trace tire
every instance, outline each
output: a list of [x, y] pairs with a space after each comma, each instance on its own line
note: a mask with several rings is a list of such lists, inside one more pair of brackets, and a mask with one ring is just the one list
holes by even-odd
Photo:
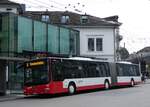
[[110, 85], [108, 81], [105, 81], [104, 86], [107, 91], [110, 87]]
[[76, 92], [76, 88], [74, 84], [72, 82], [70, 85], [69, 83], [68, 89], [68, 93], [71, 95], [75, 93]]
[[134, 80], [131, 80], [131, 84], [130, 82], [131, 87], [134, 87], [135, 83], [134, 84]]

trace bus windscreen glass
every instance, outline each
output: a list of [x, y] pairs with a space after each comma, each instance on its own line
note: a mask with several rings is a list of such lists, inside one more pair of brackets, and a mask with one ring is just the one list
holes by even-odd
[[49, 82], [49, 78], [48, 74], [49, 76], [47, 62], [45, 61], [37, 61], [35, 62], [30, 62], [26, 63], [25, 74], [25, 85], [28, 86], [43, 84], [45, 84]]

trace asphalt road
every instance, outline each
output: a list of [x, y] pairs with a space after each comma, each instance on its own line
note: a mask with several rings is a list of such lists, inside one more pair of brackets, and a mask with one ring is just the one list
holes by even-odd
[[0, 107], [150, 107], [150, 83], [145, 83], [147, 84], [142, 84], [134, 87], [128, 88], [121, 88], [108, 90], [104, 90], [80, 93], [72, 96], [62, 95], [50, 97], [46, 96], [47, 97], [30, 97], [16, 100], [10, 101], [0, 102]]

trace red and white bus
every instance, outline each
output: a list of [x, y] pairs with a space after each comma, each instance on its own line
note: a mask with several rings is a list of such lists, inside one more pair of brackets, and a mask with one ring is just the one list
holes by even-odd
[[25, 79], [24, 86], [24, 94], [26, 95], [47, 94], [68, 93], [72, 94], [79, 91], [92, 89], [103, 88], [107, 89], [113, 86], [128, 85], [135, 86], [133, 85], [137, 84], [141, 82], [141, 77], [139, 67], [138, 65], [130, 63], [113, 63], [101, 61], [96, 60], [88, 58], [65, 58], [47, 57], [49, 58], [38, 59], [26, 62], [25, 65], [25, 71], [24, 75]]

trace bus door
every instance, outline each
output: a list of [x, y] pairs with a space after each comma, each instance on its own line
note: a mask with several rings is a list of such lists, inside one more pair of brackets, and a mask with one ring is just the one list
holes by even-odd
[[110, 72], [112, 85], [115, 85], [117, 82], [117, 75], [116, 64], [114, 63], [110, 63]]

